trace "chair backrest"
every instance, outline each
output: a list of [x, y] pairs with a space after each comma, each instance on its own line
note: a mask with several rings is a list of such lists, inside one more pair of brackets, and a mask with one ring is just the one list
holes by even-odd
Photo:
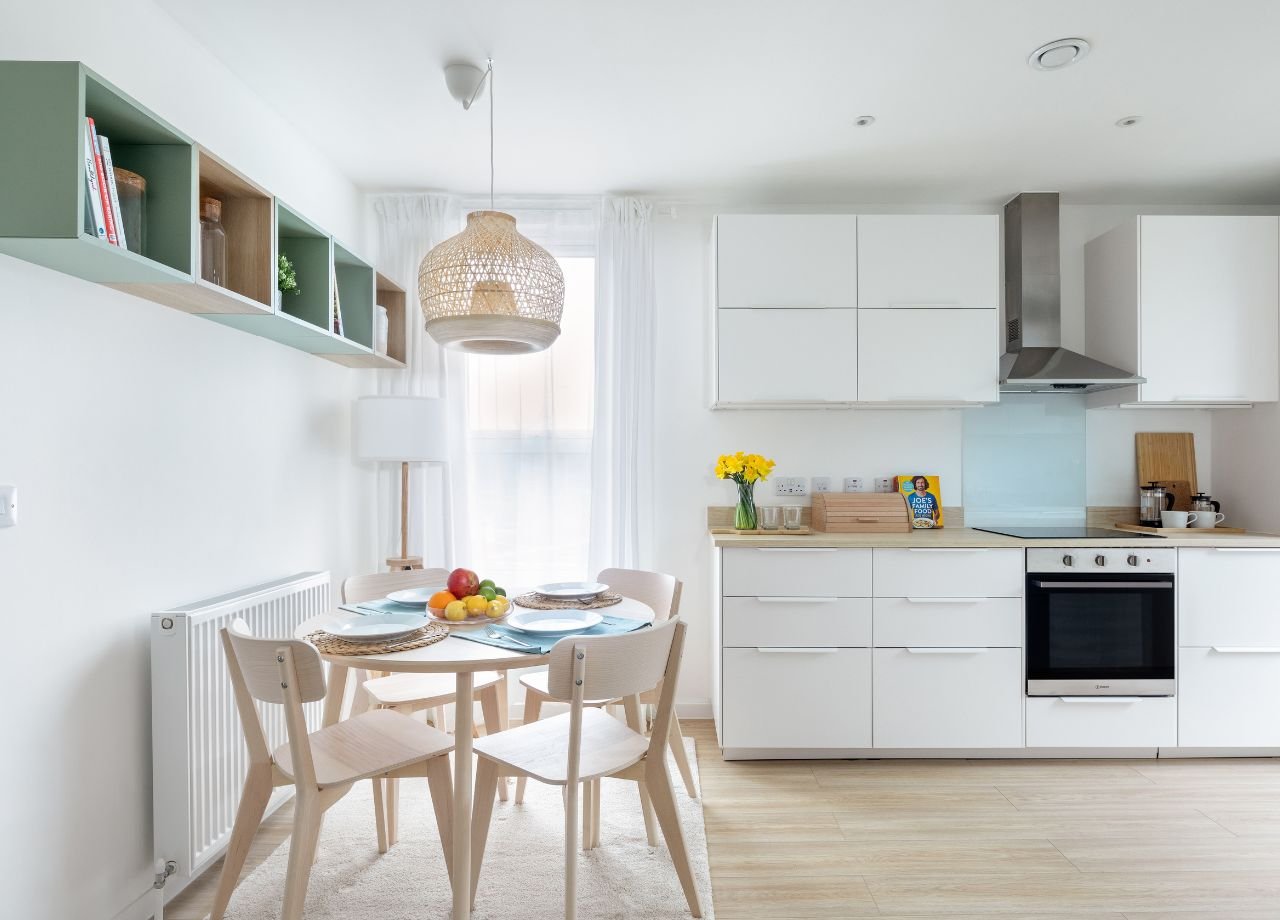
[[383, 598], [391, 592], [413, 588], [445, 585], [449, 574], [447, 570], [436, 568], [352, 576], [343, 581], [341, 592], [342, 603], [356, 603]]
[[639, 601], [652, 608], [655, 614], [654, 623], [661, 622], [678, 615], [682, 585], [678, 579], [668, 574], [641, 570], [611, 568], [600, 571], [596, 580], [609, 586], [614, 593]]
[[[560, 701], [572, 701], [579, 688], [583, 699], [615, 699], [635, 695], [655, 688], [664, 677], [674, 632], [677, 621], [668, 620], [660, 624], [623, 634], [591, 637], [581, 636], [562, 639], [551, 649], [548, 673], [548, 693]], [[585, 653], [585, 672], [581, 689], [575, 683], [575, 649]]]

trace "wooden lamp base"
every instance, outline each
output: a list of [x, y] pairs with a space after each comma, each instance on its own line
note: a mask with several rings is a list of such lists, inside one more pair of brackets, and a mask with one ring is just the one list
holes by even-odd
[[395, 571], [418, 570], [423, 569], [423, 561], [421, 556], [405, 556], [403, 557], [390, 557], [386, 559], [386, 564], [391, 572]]

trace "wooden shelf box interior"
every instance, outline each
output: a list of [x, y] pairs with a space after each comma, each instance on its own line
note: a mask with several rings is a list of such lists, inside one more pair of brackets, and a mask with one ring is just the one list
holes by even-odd
[[911, 531], [911, 518], [904, 495], [893, 493], [818, 493], [813, 496], [811, 517], [813, 528], [818, 531], [833, 533], [882, 533]]
[[332, 307], [331, 278], [332, 241], [328, 235], [284, 205], [277, 201], [277, 252], [287, 255], [296, 270], [297, 292], [284, 292], [281, 296], [281, 311], [327, 332], [332, 332], [331, 311]]
[[[221, 221], [225, 235], [226, 259], [226, 275], [224, 287], [231, 292], [274, 313], [274, 292], [276, 288], [275, 243], [272, 232], [273, 200], [271, 195], [207, 151], [200, 150], [198, 154], [199, 200], [209, 197], [221, 201]], [[198, 262], [196, 274], [200, 284], [213, 288], [217, 286], [203, 280], [202, 267]], [[196, 208], [196, 232], [199, 233], [200, 206]], [[206, 312], [239, 312], [227, 307]]]
[[402, 364], [406, 363], [406, 295], [404, 290], [380, 273], [376, 273], [375, 303], [386, 310], [388, 321], [387, 358]]
[[[195, 193], [195, 149], [192, 141], [77, 62], [2, 61], [0, 65], [0, 147], [0, 202], [0, 251], [96, 282], [182, 283], [191, 281], [196, 240], [192, 221]], [[99, 134], [109, 137], [114, 164], [146, 178], [146, 241], [142, 254], [112, 245], [86, 230], [87, 220], [84, 117], [93, 117]]]

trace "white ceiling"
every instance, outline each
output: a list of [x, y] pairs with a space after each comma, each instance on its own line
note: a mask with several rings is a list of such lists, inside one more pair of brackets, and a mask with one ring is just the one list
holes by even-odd
[[[1280, 3], [1273, 0], [531, 0], [218, 0], [155, 0], [366, 189], [487, 190], [487, 100], [467, 113], [446, 94], [441, 69], [448, 59], [495, 60], [498, 194], [632, 191], [691, 198], [791, 202], [1002, 202], [1021, 189], [1058, 189], [1073, 202], [1280, 204]], [[1025, 64], [1028, 52], [1045, 41], [1081, 35], [1094, 45], [1089, 58], [1061, 72], [1036, 72]], [[1136, 128], [1115, 128], [1115, 120], [1134, 113], [1145, 118]], [[862, 113], [877, 117], [868, 129], [851, 124]]]

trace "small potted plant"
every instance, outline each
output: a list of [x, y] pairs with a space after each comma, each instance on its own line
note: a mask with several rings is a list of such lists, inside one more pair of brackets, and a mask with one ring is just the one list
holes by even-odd
[[775, 462], [757, 454], [747, 454], [743, 452], [719, 456], [714, 472], [718, 478], [733, 480], [738, 486], [738, 501], [735, 511], [734, 528], [740, 530], [755, 530], [757, 526], [757, 513], [754, 497], [754, 489], [757, 482], [766, 480], [775, 466]]
[[279, 307], [281, 296], [285, 293], [300, 294], [300, 288], [298, 287], [296, 271], [294, 265], [284, 252], [279, 252], [277, 266], [277, 307]]

